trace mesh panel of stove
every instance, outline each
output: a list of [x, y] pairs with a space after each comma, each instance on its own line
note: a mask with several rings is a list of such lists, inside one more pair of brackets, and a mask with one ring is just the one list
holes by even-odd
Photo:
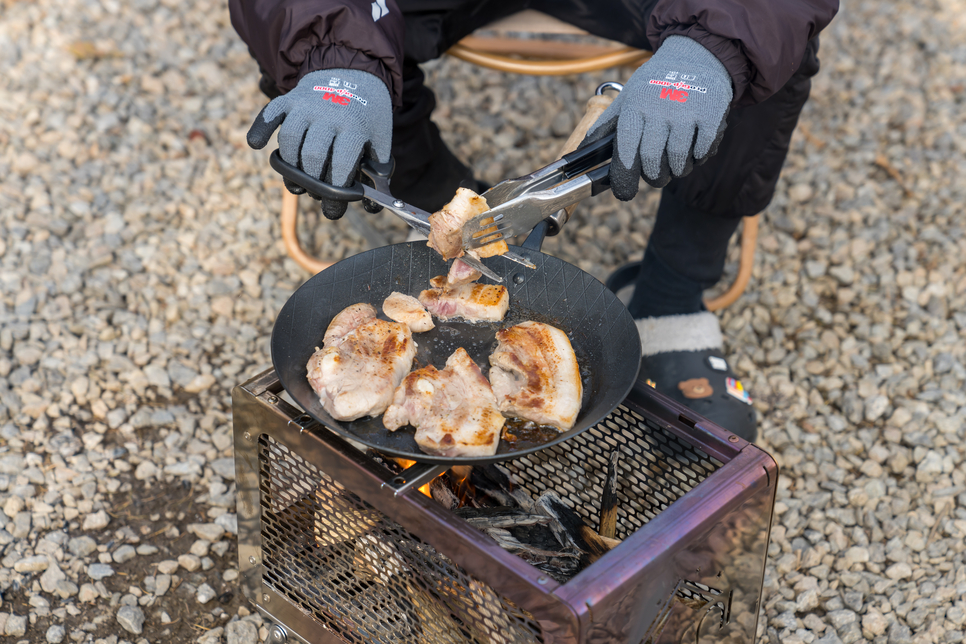
[[612, 450], [621, 449], [621, 456], [618, 465], [618, 513], [616, 537], [622, 540], [637, 530], [719, 468], [722, 463], [650, 420], [621, 405], [601, 423], [569, 440], [504, 464], [513, 474], [515, 479], [535, 497], [549, 489], [554, 491], [592, 526], [597, 526], [603, 487]]
[[283, 445], [263, 433], [259, 441], [263, 572], [263, 582], [347, 642], [396, 644], [403, 643], [542, 643], [541, 629], [530, 614], [469, 575], [449, 560]]

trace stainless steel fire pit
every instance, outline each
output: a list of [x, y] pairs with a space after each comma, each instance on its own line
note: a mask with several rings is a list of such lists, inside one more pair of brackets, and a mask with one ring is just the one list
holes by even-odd
[[240, 569], [243, 593], [273, 624], [274, 641], [386, 643], [471, 643], [752, 642], [755, 638], [778, 467], [767, 454], [638, 383], [626, 401], [600, 424], [567, 441], [503, 464], [520, 486], [535, 496], [552, 489], [591, 526], [595, 527], [609, 455], [619, 449], [617, 546], [563, 585], [544, 574], [414, 488], [399, 494], [387, 482], [395, 476], [380, 463], [285, 402], [275, 371], [266, 371], [233, 391], [234, 441], [237, 477]]

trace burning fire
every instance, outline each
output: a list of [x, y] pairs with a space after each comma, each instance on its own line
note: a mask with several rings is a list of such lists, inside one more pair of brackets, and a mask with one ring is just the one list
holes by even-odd
[[[451, 478], [457, 485], [460, 492], [461, 505], [467, 496], [472, 495], [472, 489], [467, 489], [469, 486], [468, 480], [472, 467], [470, 466], [453, 466], [448, 472]], [[394, 458], [393, 460], [404, 469], [408, 468], [416, 463], [414, 461], [401, 458]], [[427, 483], [417, 489], [428, 497], [432, 498], [430, 490], [430, 483]], [[442, 475], [441, 473], [437, 478]]]
[[[393, 459], [402, 467], [405, 469], [415, 464], [415, 461], [399, 458]], [[417, 489], [426, 496], [431, 498], [429, 483], [427, 483]]]

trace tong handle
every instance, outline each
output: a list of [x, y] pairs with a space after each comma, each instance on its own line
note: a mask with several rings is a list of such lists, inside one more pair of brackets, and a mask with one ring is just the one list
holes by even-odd
[[[358, 180], [349, 186], [344, 187], [334, 186], [309, 175], [302, 170], [284, 161], [276, 148], [270, 156], [270, 166], [284, 177], [304, 188], [313, 195], [339, 201], [358, 201], [364, 199], [364, 191], [362, 183]], [[360, 165], [360, 171], [374, 183], [377, 189], [385, 190], [388, 186], [388, 181], [394, 169], [394, 162], [391, 158], [388, 163], [382, 163], [369, 159], [364, 159]]]

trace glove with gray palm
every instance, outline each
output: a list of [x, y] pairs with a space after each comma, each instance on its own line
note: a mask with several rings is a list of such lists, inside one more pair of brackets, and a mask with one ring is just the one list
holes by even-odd
[[669, 36], [657, 52], [634, 73], [622, 91], [589, 131], [584, 143], [593, 142], [617, 130], [616, 143], [610, 173], [612, 191], [617, 198], [626, 201], [632, 199], [638, 191], [639, 177], [656, 187], [662, 187], [674, 178], [688, 174], [696, 163], [700, 164], [715, 153], [725, 128], [725, 120], [733, 95], [730, 76], [723, 64], [707, 49], [692, 39], [681, 36]]
[[[257, 116], [247, 135], [248, 144], [259, 150], [267, 144], [273, 132], [279, 127], [278, 142], [280, 155], [283, 160], [312, 176], [339, 187], [348, 186], [357, 175], [359, 164], [364, 154], [372, 155], [380, 163], [389, 162], [391, 153], [392, 111], [391, 99], [385, 83], [375, 76], [366, 72], [346, 69], [330, 69], [308, 73], [290, 92], [271, 101]], [[323, 212], [328, 219], [338, 219], [346, 212], [347, 202], [321, 199]], [[285, 179], [285, 186], [296, 195], [306, 191]]]

